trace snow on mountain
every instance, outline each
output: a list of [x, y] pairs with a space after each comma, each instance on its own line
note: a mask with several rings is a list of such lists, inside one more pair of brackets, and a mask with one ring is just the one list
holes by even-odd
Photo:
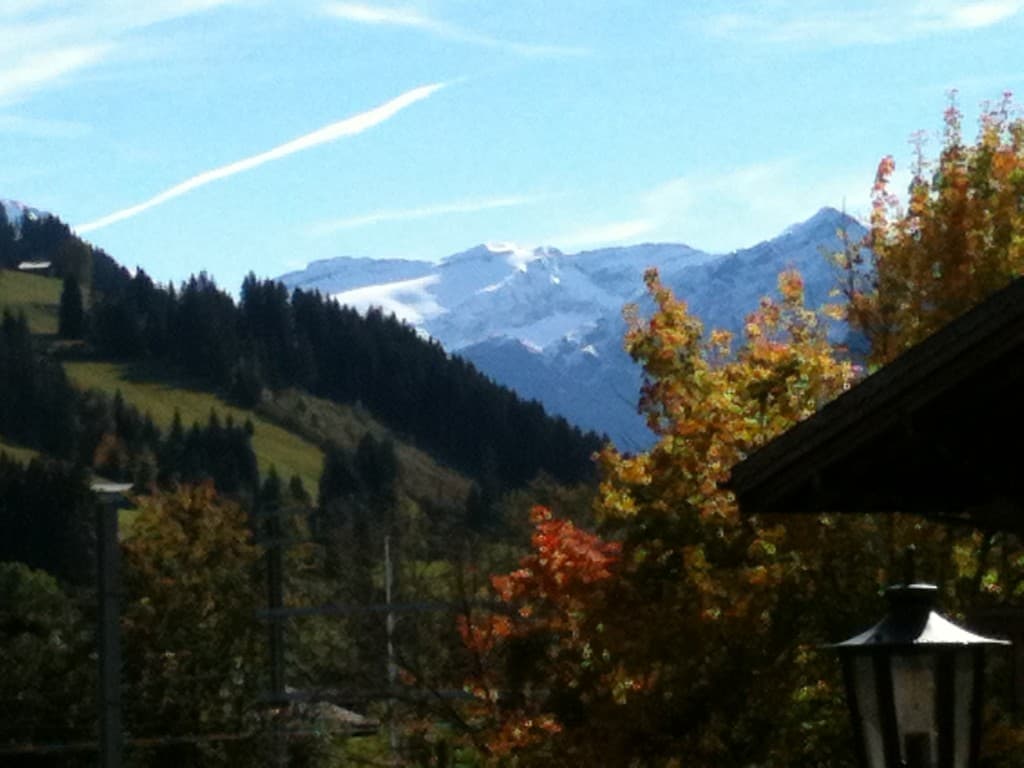
[[429, 288], [438, 282], [439, 275], [426, 275], [428, 276], [375, 285], [364, 286], [333, 294], [334, 298], [340, 303], [364, 312], [371, 307], [378, 307], [386, 313], [393, 314], [412, 325], [423, 326], [425, 322], [446, 311], [430, 293]]
[[554, 248], [524, 248], [511, 244], [483, 244], [433, 263], [397, 259], [383, 260], [341, 258], [315, 262], [306, 269], [279, 278], [290, 287], [315, 288], [359, 309], [377, 305], [412, 324], [473, 363], [486, 374], [580, 426], [605, 433], [626, 451], [646, 448], [653, 438], [636, 409], [642, 372], [623, 351], [622, 305], [633, 301], [648, 309], [642, 278], [647, 267], [658, 267], [664, 281], [710, 326], [738, 330], [761, 296], [775, 292], [778, 272], [796, 267], [804, 275], [808, 304], [824, 304], [835, 281], [835, 272], [826, 255], [843, 247], [837, 233], [845, 228], [854, 241], [864, 233], [860, 224], [834, 209], [824, 208], [807, 220], [764, 243], [723, 255], [710, 254], [679, 244], [645, 244], [565, 254]]
[[353, 289], [414, 279], [431, 274], [435, 266], [430, 262], [410, 260], [339, 257], [311, 262], [305, 269], [285, 274], [277, 279], [291, 288], [317, 289], [325, 293], [335, 294]]
[[36, 219], [52, 215], [47, 212], [28, 206], [18, 201], [0, 198], [0, 207], [2, 207], [8, 221], [18, 229], [23, 219]]

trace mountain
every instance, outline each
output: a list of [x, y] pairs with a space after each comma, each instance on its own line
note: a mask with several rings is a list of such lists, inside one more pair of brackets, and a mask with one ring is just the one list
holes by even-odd
[[41, 218], [52, 216], [49, 213], [26, 205], [18, 201], [0, 198], [0, 208], [2, 208], [7, 221], [11, 223], [16, 229], [20, 229], [21, 223], [24, 219], [37, 220]]
[[726, 254], [712, 254], [680, 244], [644, 244], [567, 254], [551, 247], [528, 249], [509, 244], [482, 244], [434, 263], [397, 259], [381, 261], [344, 257], [320, 261], [278, 278], [290, 288], [316, 289], [362, 311], [374, 305], [394, 314], [467, 359], [487, 375], [584, 428], [606, 433], [622, 448], [635, 451], [650, 445], [652, 436], [635, 410], [642, 372], [622, 350], [624, 303], [647, 302], [641, 276], [648, 267], [657, 267], [663, 279], [708, 326], [737, 330], [762, 295], [774, 294], [778, 272], [791, 267], [802, 271], [809, 305], [824, 304], [835, 281], [834, 269], [825, 254], [842, 249], [840, 231], [856, 241], [865, 233], [860, 223], [832, 208], [823, 208], [808, 220], [794, 225], [773, 239]]

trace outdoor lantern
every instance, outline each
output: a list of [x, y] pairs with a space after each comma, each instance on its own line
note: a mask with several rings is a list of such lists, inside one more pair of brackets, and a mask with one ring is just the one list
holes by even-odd
[[911, 583], [888, 588], [889, 613], [874, 627], [833, 647], [840, 652], [860, 763], [868, 768], [974, 768], [979, 749], [984, 650], [987, 645], [1008, 645], [1007, 641], [978, 636], [952, 623], [933, 610], [937, 589], [935, 585]]

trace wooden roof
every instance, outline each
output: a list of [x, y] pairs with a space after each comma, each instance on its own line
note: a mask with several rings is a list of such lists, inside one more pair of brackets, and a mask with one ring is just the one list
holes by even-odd
[[1024, 321], [1024, 278], [1017, 280], [866, 379], [809, 418], [772, 441], [735, 467], [730, 484], [745, 514], [840, 512], [911, 512], [938, 518], [968, 521], [983, 528], [1024, 532]]

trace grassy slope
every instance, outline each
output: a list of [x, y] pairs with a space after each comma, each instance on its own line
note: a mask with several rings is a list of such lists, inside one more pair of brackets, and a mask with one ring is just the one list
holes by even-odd
[[[206, 422], [212, 409], [224, 421], [229, 415], [239, 424], [250, 418], [255, 426], [253, 445], [262, 473], [274, 466], [285, 481], [297, 473], [308, 491], [315, 497], [323, 461], [322, 444], [330, 439], [346, 450], [353, 451], [367, 431], [382, 439], [388, 436], [388, 431], [364, 411], [317, 398], [292, 390], [283, 392], [254, 411], [231, 406], [215, 395], [161, 374], [161, 370], [122, 363], [95, 361], [67, 361], [64, 367], [76, 385], [112, 393], [119, 389], [124, 399], [144, 413], [149, 413], [161, 429], [170, 426], [176, 408], [186, 428], [195, 421]], [[469, 482], [457, 473], [440, 466], [426, 453], [396, 440], [396, 454], [401, 467], [400, 487], [412, 498], [428, 498], [438, 503], [461, 504], [469, 490]]]
[[[330, 440], [347, 450], [353, 451], [368, 431], [380, 440], [390, 437], [388, 430], [362, 409], [335, 403], [292, 390], [277, 393], [274, 400], [260, 406], [260, 412], [277, 423], [320, 444]], [[419, 499], [429, 499], [436, 503], [461, 505], [469, 491], [470, 483], [463, 475], [440, 465], [426, 453], [408, 444], [395, 440], [396, 456], [400, 465], [399, 486], [408, 496]]]
[[[0, 270], [0, 314], [5, 308], [15, 313], [24, 312], [33, 332], [40, 334], [55, 334], [57, 330], [57, 315], [62, 282], [55, 278], [49, 278], [8, 270]], [[0, 439], [0, 453], [5, 453], [20, 461], [27, 462], [39, 454], [35, 451]]]
[[298, 474], [307, 489], [315, 495], [324, 456], [317, 445], [278, 426], [255, 412], [231, 406], [213, 394], [148, 375], [143, 378], [131, 364], [87, 361], [65, 362], [65, 370], [78, 387], [96, 389], [112, 393], [119, 389], [124, 399], [144, 413], [149, 413], [157, 425], [165, 429], [172, 423], [174, 412], [178, 409], [186, 429], [194, 422], [206, 423], [212, 409], [223, 422], [230, 416], [238, 425], [250, 418], [255, 426], [253, 445], [262, 473], [274, 465], [285, 482], [294, 474]]
[[[370, 432], [382, 439], [389, 433], [365, 411], [291, 391], [280, 393], [256, 412], [230, 406], [221, 399], [189, 382], [177, 381], [161, 368], [100, 361], [67, 361], [64, 368], [79, 387], [97, 389], [111, 393], [120, 389], [125, 400], [152, 417], [161, 428], [168, 428], [177, 408], [187, 429], [195, 420], [205, 424], [212, 409], [224, 420], [230, 415], [239, 424], [250, 418], [256, 427], [253, 442], [262, 473], [273, 465], [285, 480], [298, 473], [307, 489], [315, 496], [324, 457], [319, 446], [329, 440], [353, 452], [364, 434]], [[0, 269], [0, 307], [24, 312], [34, 334], [56, 334], [61, 280]], [[462, 503], [470, 484], [464, 477], [437, 464], [428, 454], [396, 440], [396, 453], [401, 466], [401, 488], [412, 498], [429, 498], [438, 503]], [[0, 449], [26, 461], [37, 454], [21, 447], [0, 442]]]
[[37, 451], [19, 446], [13, 443], [6, 442], [0, 437], [0, 454], [6, 454], [15, 460], [26, 464], [39, 455]]
[[8, 270], [0, 270], [0, 313], [6, 308], [15, 313], [24, 312], [33, 333], [40, 334], [53, 334], [57, 333], [59, 302], [62, 284], [58, 278], [50, 278]]

